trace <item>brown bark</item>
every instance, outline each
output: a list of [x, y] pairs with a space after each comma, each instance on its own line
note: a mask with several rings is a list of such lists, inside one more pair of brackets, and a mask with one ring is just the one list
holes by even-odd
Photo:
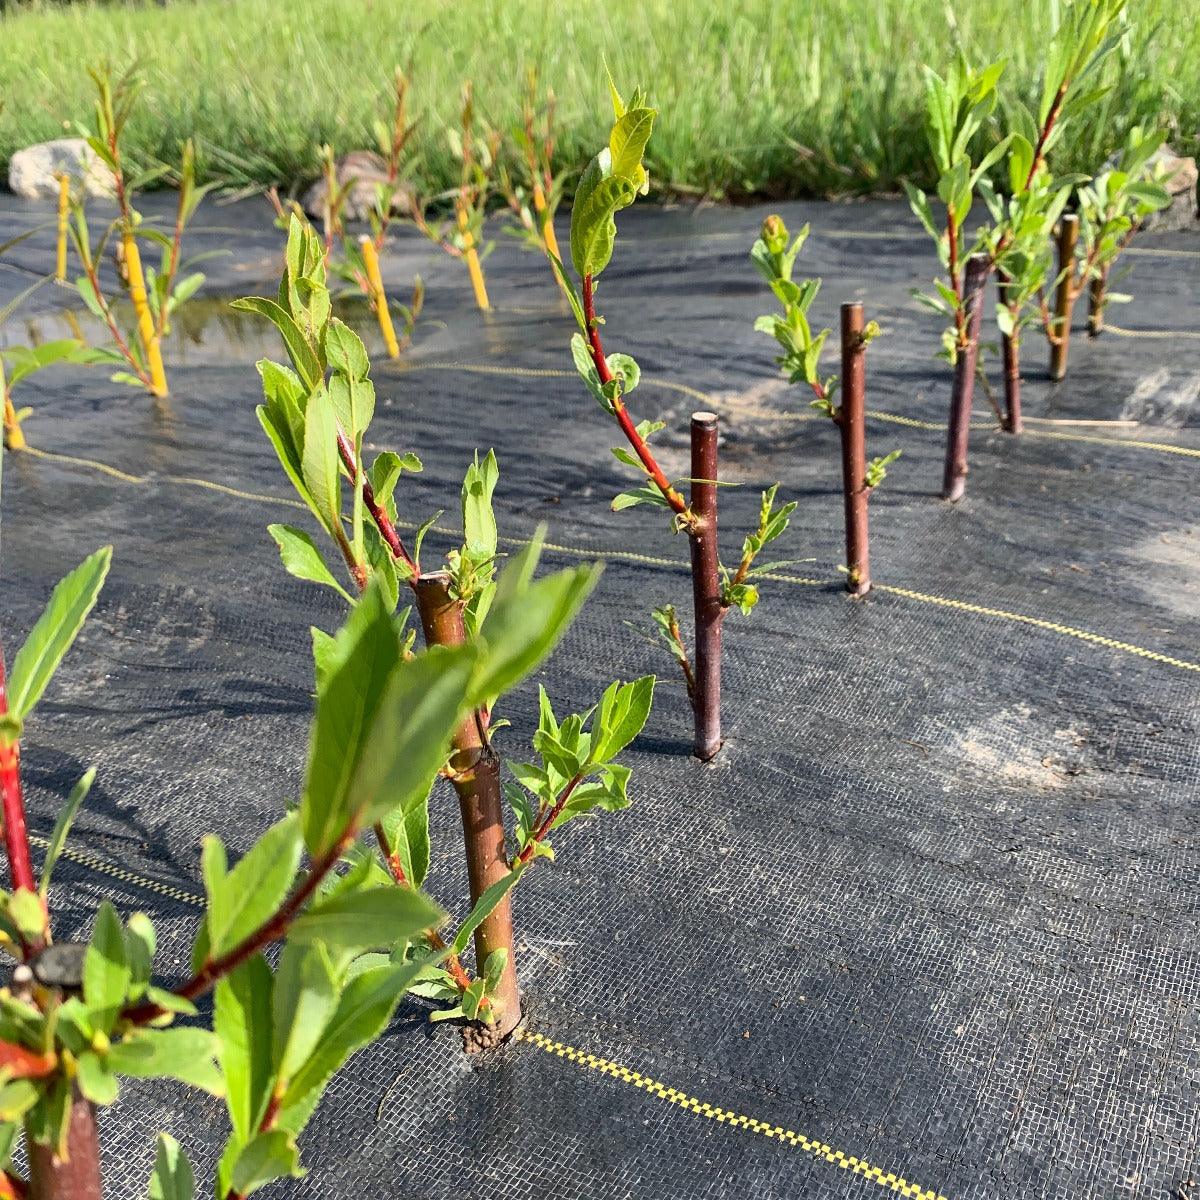
[[866, 483], [865, 410], [865, 344], [863, 340], [864, 316], [862, 303], [848, 302], [841, 307], [842, 399], [837, 419], [841, 437], [846, 542], [847, 590], [855, 597], [864, 596], [871, 588], [868, 532], [869, 490]]
[[711, 760], [721, 748], [721, 644], [724, 612], [719, 567], [717, 507], [718, 443], [718, 417], [712, 412], [695, 412], [691, 419], [691, 510], [696, 520], [690, 538], [696, 646], [695, 651], [693, 707], [695, 722], [694, 755], [703, 761]]
[[[1011, 334], [1002, 334], [1002, 351], [1004, 372], [1006, 410], [1003, 426], [1008, 432], [1018, 434], [1022, 432], [1020, 357], [1020, 333], [1018, 328]], [[1010, 306], [1012, 285], [1007, 272], [998, 272], [1000, 301], [1005, 307]]]
[[[493, 884], [506, 876], [511, 869], [506, 856], [499, 760], [484, 740], [484, 717], [478, 712], [468, 715], [453, 736], [450, 766], [460, 804], [472, 905]], [[492, 999], [495, 1038], [507, 1037], [520, 1021], [521, 1013], [517, 983], [511, 901], [507, 894], [477, 929], [474, 936], [477, 970], [481, 972], [490, 954], [499, 948], [507, 951], [507, 964]], [[450, 575], [441, 572], [419, 576], [413, 585], [427, 645], [455, 645], [463, 643], [466, 637], [462, 603], [450, 597]]]
[[1089, 288], [1089, 306], [1088, 329], [1089, 337], [1098, 337], [1105, 329], [1106, 272], [1092, 278]]
[[1079, 230], [1079, 219], [1077, 215], [1067, 214], [1062, 217], [1058, 233], [1058, 262], [1061, 278], [1056, 288], [1054, 335], [1051, 345], [1051, 358], [1050, 373], [1053, 381], [1062, 381], [1067, 371], [1072, 316], [1076, 292], [1075, 252]]
[[952, 395], [943, 481], [942, 499], [957, 502], [965, 492], [968, 467], [969, 433], [984, 296], [990, 265], [987, 255], [973, 255], [967, 262], [963, 303], [966, 311], [967, 343], [958, 350]]
[[91, 1103], [75, 1092], [72, 1102], [66, 1141], [67, 1156], [61, 1160], [56, 1157], [53, 1148], [28, 1139], [29, 1178], [29, 1200], [102, 1200], [102, 1185], [95, 1111]]

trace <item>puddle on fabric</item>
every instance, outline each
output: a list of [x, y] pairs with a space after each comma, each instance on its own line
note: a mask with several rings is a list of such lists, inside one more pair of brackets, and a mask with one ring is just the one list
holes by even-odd
[[[173, 316], [171, 334], [163, 342], [167, 366], [229, 361], [232, 354], [241, 360], [269, 355], [279, 358], [282, 349], [278, 333], [267, 319], [256, 314], [233, 310], [230, 306], [236, 296], [194, 297]], [[54, 340], [77, 338], [94, 347], [112, 344], [106, 324], [84, 308], [66, 308], [58, 312], [9, 322], [0, 333], [0, 348], [18, 345], [37, 346]], [[369, 340], [379, 334], [374, 317], [366, 301], [339, 300], [336, 314], [361, 336]], [[113, 306], [118, 324], [126, 331], [134, 328], [133, 310], [126, 302]]]

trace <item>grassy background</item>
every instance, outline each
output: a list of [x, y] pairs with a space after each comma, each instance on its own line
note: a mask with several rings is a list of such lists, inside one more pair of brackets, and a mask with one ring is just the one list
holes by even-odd
[[[0, 19], [0, 164], [23, 145], [62, 134], [64, 121], [86, 119], [92, 97], [86, 64], [106, 57], [120, 67], [136, 56], [148, 84], [128, 137], [135, 156], [175, 159], [184, 136], [198, 136], [202, 171], [236, 184], [291, 182], [316, 173], [315, 147], [326, 140], [342, 151], [369, 144], [370, 119], [385, 103], [392, 68], [399, 62], [412, 72], [414, 111], [423, 115], [414, 170], [423, 191], [441, 190], [455, 175], [443, 129], [455, 121], [460, 82], [474, 79], [481, 113], [506, 129], [516, 118], [526, 64], [536, 64], [560, 98], [560, 165], [578, 169], [596, 148], [607, 112], [601, 56], [606, 54], [623, 89], [642, 82], [662, 113], [649, 156], [656, 187], [733, 198], [753, 194], [779, 197], [893, 190], [901, 176], [926, 177], [919, 66], [924, 61], [940, 70], [959, 37], [974, 57], [1008, 57], [1005, 87], [1035, 98], [1038, 64], [1058, 0], [751, 0], [286, 0], [183, 0], [165, 6], [88, 4], [10, 9]], [[1057, 161], [1063, 169], [1094, 169], [1134, 121], [1163, 119], [1184, 154], [1200, 149], [1200, 23], [1184, 0], [1130, 0], [1138, 26], [1118, 67], [1112, 99], [1096, 107]]]

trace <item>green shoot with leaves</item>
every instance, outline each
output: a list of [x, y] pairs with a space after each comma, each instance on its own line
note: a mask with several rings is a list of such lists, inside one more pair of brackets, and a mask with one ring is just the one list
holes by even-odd
[[[639, 473], [639, 485], [615, 497], [614, 512], [646, 503], [663, 507], [671, 512], [673, 531], [687, 533], [692, 545], [697, 645], [706, 661], [712, 660], [711, 685], [691, 665], [672, 609], [655, 609], [656, 628], [672, 630], [666, 637], [672, 655], [681, 663], [697, 722], [697, 754], [705, 758], [716, 752], [712, 731], [719, 726], [719, 705], [710, 694], [719, 691], [720, 626], [729, 607], [748, 614], [758, 600], [757, 588], [751, 583], [757, 551], [784, 531], [795, 504], [775, 505], [777, 486], [763, 493], [763, 516], [758, 530], [745, 541], [742, 560], [732, 573], [720, 563], [715, 534], [715, 478], [692, 478], [693, 499], [701, 488], [713, 510], [709, 520], [689, 504], [661, 467], [649, 443], [653, 434], [663, 428], [662, 422], [634, 421], [625, 400], [639, 385], [640, 367], [628, 353], [606, 354], [601, 337], [602, 318], [596, 313], [597, 282], [611, 260], [616, 237], [616, 214], [649, 191], [649, 177], [644, 158], [657, 115], [640, 88], [625, 102], [610, 75], [608, 84], [614, 119], [606, 145], [590, 160], [580, 179], [571, 212], [570, 251], [578, 289], [557, 257], [552, 260], [579, 327], [571, 342], [572, 359], [588, 391], [620, 427], [630, 447], [613, 449], [616, 459]], [[697, 452], [697, 418], [693, 418], [693, 477]], [[701, 591], [713, 601], [700, 604]], [[699, 730], [703, 723], [710, 732], [703, 738]], [[716, 443], [713, 439], [710, 450], [715, 464]], [[705, 414], [704, 423], [711, 426], [715, 419]]]
[[[286, 474], [342, 558], [348, 585], [342, 584], [310, 535], [291, 526], [270, 526], [287, 570], [298, 578], [330, 587], [356, 609], [367, 595], [382, 597], [390, 613], [397, 609], [402, 586], [410, 588], [429, 645], [487, 644], [494, 667], [472, 681], [473, 714], [453, 734], [451, 756], [439, 766], [464, 801], [489, 809], [504, 832], [499, 763], [490, 739], [495, 704], [554, 648], [596, 582], [598, 569], [584, 566], [534, 580], [540, 536], [500, 572], [494, 496], [500, 474], [495, 454], [477, 455], [467, 470], [459, 498], [463, 540], [446, 555], [444, 569], [428, 571], [422, 565], [424, 543], [440, 512], [416, 527], [411, 554], [400, 538], [396, 491], [404, 471], [420, 470], [420, 461], [411, 453], [380, 452], [368, 469], [363, 469], [363, 442], [376, 408], [363, 344], [332, 312], [320, 242], [306, 222], [292, 218], [284, 277], [276, 300], [261, 298], [238, 301], [237, 307], [264, 314], [279, 328], [291, 366], [265, 360], [259, 364], [266, 399], [258, 414]], [[494, 1017], [499, 981], [511, 982], [514, 967], [511, 944], [482, 945], [508, 897], [500, 882], [516, 883], [508, 862], [489, 864], [494, 879], [472, 891], [473, 911], [449, 947], [447, 964], [421, 976], [423, 994], [450, 1000], [470, 1017]], [[382, 822], [376, 830], [383, 866], [399, 882], [422, 882], [428, 866], [428, 793], [402, 816]], [[313, 629], [319, 694], [339, 653], [329, 634]], [[475, 933], [479, 978], [471, 979], [458, 958], [470, 934]], [[431, 950], [447, 949], [435, 933], [427, 942]], [[488, 966], [498, 949], [506, 955]]]

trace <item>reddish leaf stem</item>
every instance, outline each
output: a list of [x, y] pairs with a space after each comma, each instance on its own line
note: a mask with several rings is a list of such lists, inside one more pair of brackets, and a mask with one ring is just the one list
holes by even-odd
[[[14, 890], [25, 889], [36, 893], [37, 887], [32, 866], [20, 769], [19, 745], [15, 742], [9, 745], [0, 740], [0, 792], [2, 799], [4, 838]], [[8, 713], [5, 670], [2, 649], [0, 649], [0, 718]]]
[[[362, 480], [362, 493], [363, 501], [380, 534], [388, 545], [394, 557], [405, 563], [415, 576], [420, 574], [418, 565], [407, 552], [399, 535], [384, 506], [377, 501], [371, 484], [364, 472]], [[357, 461], [354, 448], [347, 436], [339, 428], [337, 438], [339, 452], [344, 465], [353, 480], [357, 474]]]
[[[629, 443], [653, 482], [669, 505], [680, 516], [688, 511], [686, 501], [671, 484], [658, 464], [645, 440], [639, 433], [623, 402], [618, 398], [613, 403], [613, 412]], [[608, 366], [600, 336], [595, 309], [594, 280], [592, 275], [585, 275], [582, 282], [582, 297], [590, 354], [602, 385], [611, 382], [613, 375]]]
[[525, 846], [516, 857], [513, 864], [514, 868], [528, 863], [533, 856], [537, 845], [544, 840], [574, 792], [583, 779], [583, 775], [578, 775], [570, 780], [558, 797], [555, 803], [546, 814], [530, 837]]

